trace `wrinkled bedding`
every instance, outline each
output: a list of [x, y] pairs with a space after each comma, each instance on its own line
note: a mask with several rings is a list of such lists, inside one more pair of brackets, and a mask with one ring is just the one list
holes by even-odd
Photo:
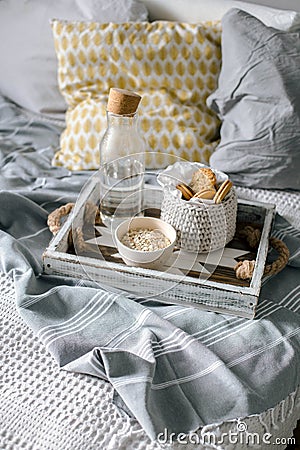
[[[134, 301], [125, 295], [112, 295], [90, 282], [43, 276], [41, 256], [51, 237], [46, 225], [47, 214], [60, 205], [75, 200], [82, 186], [92, 174], [86, 172], [72, 173], [64, 169], [51, 167], [51, 162], [63, 124], [49, 122], [33, 116], [0, 98], [0, 212], [0, 269], [11, 277], [15, 287], [17, 308], [22, 318], [44, 344], [41, 359], [48, 350], [59, 366], [71, 372], [87, 373], [86, 386], [92, 383], [94, 396], [100, 396], [108, 381], [114, 390], [114, 400], [119, 412], [137, 419], [152, 440], [166, 428], [171, 432], [190, 432], [204, 425], [259, 413], [273, 407], [298, 389], [300, 373], [300, 294], [299, 278], [300, 256], [300, 232], [280, 215], [276, 217], [275, 234], [286, 242], [291, 252], [290, 264], [279, 275], [265, 280], [261, 295], [256, 319], [252, 321], [245, 319], [150, 301]], [[298, 206], [299, 195], [291, 192], [287, 194], [293, 209]], [[39, 369], [44, 370], [43, 360], [32, 368], [40, 378]], [[240, 189], [240, 194], [249, 197], [253, 191]], [[87, 422], [94, 420], [86, 405]], [[121, 448], [107, 443], [102, 448]], [[299, 225], [296, 220], [299, 210], [295, 210], [294, 225]], [[22, 365], [16, 368], [22, 380]], [[68, 402], [69, 393], [67, 389], [63, 401]], [[39, 399], [40, 408], [44, 409], [42, 395]], [[287, 204], [282, 196], [282, 212]], [[47, 377], [41, 377], [41, 383], [47, 383]], [[46, 448], [58, 449], [55, 443]], [[267, 198], [275, 195], [261, 192]], [[0, 387], [5, 398], [5, 386]], [[72, 448], [83, 449], [84, 444]], [[20, 323], [17, 329], [22, 333]], [[45, 448], [37, 445], [35, 449]]]

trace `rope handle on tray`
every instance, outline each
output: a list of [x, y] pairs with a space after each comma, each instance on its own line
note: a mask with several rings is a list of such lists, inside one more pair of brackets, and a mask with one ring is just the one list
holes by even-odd
[[[61, 227], [61, 219], [69, 214], [73, 209], [76, 203], [68, 203], [58, 208], [53, 211], [48, 215], [47, 224], [49, 228], [53, 235], [57, 234]], [[100, 219], [99, 208], [95, 205], [91, 203], [86, 203], [85, 207], [84, 216], [86, 223], [93, 223], [93, 221], [95, 225], [100, 225]]]
[[[48, 215], [47, 224], [49, 228], [53, 235], [57, 234], [61, 227], [61, 219], [69, 214], [73, 209], [76, 203], [68, 203], [58, 208], [53, 211]], [[89, 249], [89, 246], [85, 242], [83, 234], [82, 227], [74, 227], [70, 230], [68, 240], [70, 245], [72, 243], [76, 245], [76, 250], [80, 253], [85, 251]], [[96, 225], [101, 225], [99, 208], [95, 205], [89, 202], [85, 204], [84, 218], [85, 222]]]
[[[287, 265], [289, 258], [290, 253], [287, 247], [284, 242], [274, 237], [270, 237], [269, 240], [270, 245], [276, 250], [278, 254], [278, 258], [272, 263], [266, 265], [264, 271], [264, 275], [274, 275], [278, 273]], [[245, 260], [237, 263], [234, 268], [237, 278], [245, 280], [253, 278], [252, 277], [255, 265], [255, 260], [249, 261], [250, 260]], [[240, 236], [245, 238], [251, 248], [256, 249], [259, 245], [261, 234], [260, 230], [251, 226], [246, 226], [243, 231], [240, 232]]]

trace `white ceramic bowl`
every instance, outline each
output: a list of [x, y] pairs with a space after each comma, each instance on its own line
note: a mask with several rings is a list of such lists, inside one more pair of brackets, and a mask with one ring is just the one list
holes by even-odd
[[[114, 236], [119, 253], [125, 263], [130, 266], [154, 269], [160, 269], [172, 254], [176, 239], [176, 231], [171, 225], [158, 218], [142, 217], [135, 217], [126, 220], [117, 227], [115, 231]], [[153, 251], [141, 251], [130, 248], [123, 244], [121, 241], [123, 237], [129, 230], [136, 229], [140, 229], [145, 228], [153, 230], [159, 230], [170, 240], [170, 244], [165, 248]]]

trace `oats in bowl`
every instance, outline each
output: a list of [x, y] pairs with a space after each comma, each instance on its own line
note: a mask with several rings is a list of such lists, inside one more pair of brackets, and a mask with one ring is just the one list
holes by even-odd
[[120, 255], [126, 264], [131, 266], [156, 269], [161, 269], [172, 254], [175, 245], [176, 237], [176, 231], [171, 225], [158, 218], [146, 217], [134, 217], [123, 222], [117, 227], [114, 234], [114, 238]]
[[131, 229], [122, 237], [121, 242], [128, 247], [136, 250], [143, 251], [152, 251], [159, 250], [165, 248], [170, 245], [171, 241], [158, 229], [141, 228], [139, 229]]

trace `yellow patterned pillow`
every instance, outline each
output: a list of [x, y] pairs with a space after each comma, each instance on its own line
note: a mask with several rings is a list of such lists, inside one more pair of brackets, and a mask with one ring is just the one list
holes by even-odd
[[52, 26], [59, 67], [58, 71], [59, 87], [69, 106], [66, 117], [66, 128], [61, 137], [60, 148], [54, 159], [54, 165], [64, 166], [71, 170], [97, 169], [99, 165], [99, 143], [106, 126], [106, 117], [105, 110], [110, 87], [118, 87], [136, 91], [143, 97], [139, 109], [141, 130], [145, 139], [148, 152], [147, 168], [161, 168], [168, 164], [167, 154], [174, 155], [191, 161], [206, 162], [217, 144], [216, 139], [218, 132], [219, 122], [214, 113], [207, 108], [206, 99], [216, 88], [220, 68], [221, 54], [220, 46], [221, 30], [219, 23], [192, 24], [171, 22], [148, 22], [117, 24], [112, 23], [106, 24], [53, 20]]

